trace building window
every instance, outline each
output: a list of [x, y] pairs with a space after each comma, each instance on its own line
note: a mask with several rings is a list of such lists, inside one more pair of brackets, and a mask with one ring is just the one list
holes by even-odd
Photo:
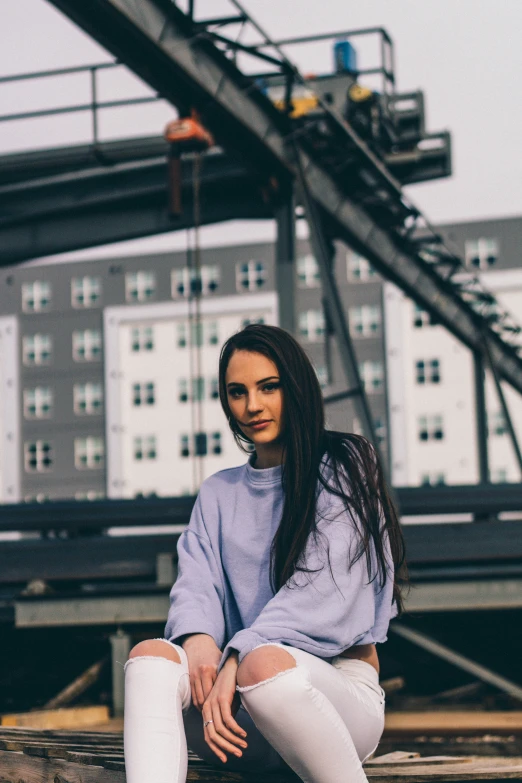
[[101, 296], [101, 278], [89, 276], [71, 278], [71, 303], [74, 308], [88, 308], [93, 307], [99, 304]]
[[321, 389], [325, 388], [329, 384], [328, 372], [327, 367], [323, 365], [316, 367], [314, 367]]
[[134, 451], [134, 460], [144, 460], [146, 459], [151, 460], [156, 459], [157, 453], [156, 436], [152, 435], [148, 436], [138, 436], [134, 437], [134, 443], [133, 447]]
[[103, 438], [99, 437], [90, 436], [88, 437], [78, 437], [74, 439], [74, 456], [75, 466], [78, 470], [89, 469], [94, 469], [103, 467], [104, 461], [104, 443]]
[[171, 292], [173, 298], [177, 298], [195, 296], [199, 293], [206, 295], [214, 293], [219, 286], [220, 278], [220, 273], [218, 265], [204, 265], [200, 267], [200, 277], [198, 277], [195, 269], [187, 267], [172, 270], [171, 277]]
[[50, 364], [52, 351], [52, 340], [50, 335], [37, 333], [37, 334], [24, 336], [22, 344], [23, 350], [23, 363], [28, 366], [35, 365], [46, 365]]
[[75, 500], [82, 501], [92, 501], [104, 499], [106, 496], [104, 492], [96, 490], [89, 490], [85, 491], [79, 491], [75, 492]]
[[215, 345], [219, 344], [219, 326], [218, 321], [214, 320], [207, 323], [207, 340], [210, 345]]
[[[207, 444], [208, 438], [205, 432], [194, 433], [192, 445], [192, 456], [204, 456], [208, 454]], [[180, 457], [188, 457], [191, 455], [190, 444], [190, 436], [186, 434], [182, 434], [180, 437]], [[211, 437], [211, 440], [214, 445], [214, 433]], [[216, 451], [215, 453], [221, 453]]]
[[154, 348], [154, 332], [153, 327], [147, 326], [140, 327], [136, 327], [132, 328], [131, 337], [131, 349], [133, 352], [148, 351], [152, 351]]
[[183, 348], [187, 346], [187, 324], [184, 322], [178, 322], [177, 327], [177, 346]]
[[500, 468], [496, 468], [491, 471], [491, 479], [492, 483], [504, 483], [508, 482], [508, 472], [507, 468], [502, 467]]
[[155, 382], [143, 382], [133, 384], [133, 406], [151, 405], [155, 404]]
[[50, 282], [44, 281], [36, 281], [22, 284], [22, 310], [29, 313], [36, 312], [41, 312], [48, 311], [51, 306], [51, 286]]
[[190, 457], [189, 442], [189, 435], [180, 435], [180, 457]]
[[203, 337], [204, 325], [202, 321], [191, 321], [191, 345], [197, 347], [202, 347], [204, 341]]
[[347, 277], [349, 281], [356, 282], [362, 282], [372, 280], [377, 277], [377, 273], [371, 265], [369, 261], [354, 251], [350, 250], [346, 253], [347, 269]]
[[363, 336], [361, 337], [375, 336], [379, 334], [381, 325], [381, 308], [377, 305], [365, 305], [351, 308], [350, 307], [349, 314], [350, 327], [351, 333], [355, 336]]
[[260, 318], [246, 318], [242, 319], [241, 324], [241, 329], [243, 329], [247, 326], [251, 324], [264, 324], [265, 322], [264, 318], [262, 317], [258, 317]]
[[37, 387], [29, 389], [25, 389], [23, 394], [24, 410], [24, 415], [26, 419], [43, 418], [48, 418], [52, 415], [53, 399], [53, 393], [51, 387]]
[[313, 254], [307, 254], [297, 258], [297, 265], [298, 285], [303, 288], [318, 287], [321, 281], [319, 267]]
[[186, 378], [179, 378], [178, 387], [178, 398], [179, 402], [188, 402], [188, 382]]
[[322, 309], [316, 310], [309, 310], [299, 313], [299, 332], [300, 336], [311, 342], [318, 341], [325, 333], [325, 320], [324, 313]]
[[218, 455], [222, 453], [221, 432], [213, 432], [211, 435], [211, 454]]
[[90, 415], [100, 413], [102, 408], [103, 400], [103, 388], [101, 383], [94, 383], [90, 382], [83, 384], [75, 384], [73, 390], [73, 402], [74, 412], [78, 415]]
[[441, 440], [444, 438], [443, 419], [441, 415], [431, 415], [427, 416], [422, 416], [418, 418], [418, 436], [420, 441], [437, 440]]
[[477, 240], [467, 240], [465, 243], [465, 261], [467, 266], [471, 266], [480, 269], [487, 269], [493, 266], [498, 260], [499, 251], [498, 240], [490, 238], [481, 238]]
[[436, 384], [440, 383], [441, 379], [440, 370], [440, 361], [437, 359], [433, 359], [429, 360], [419, 360], [415, 362], [416, 380], [417, 384], [433, 383]]
[[137, 272], [131, 272], [127, 273], [125, 279], [126, 297], [126, 301], [130, 303], [150, 301], [154, 298], [156, 290], [156, 276], [154, 272], [150, 271], [139, 271]]
[[72, 337], [72, 351], [73, 359], [78, 362], [89, 361], [93, 361], [101, 357], [102, 339], [100, 330], [87, 329], [82, 331], [74, 331]]
[[382, 417], [378, 417], [374, 419], [374, 430], [378, 445], [382, 446], [386, 438], [387, 434], [387, 429], [385, 419]]
[[366, 393], [370, 394], [382, 391], [384, 380], [384, 372], [383, 363], [379, 361], [366, 360], [359, 364], [359, 371], [363, 387]]
[[265, 263], [255, 260], [251, 260], [245, 263], [236, 264], [236, 288], [238, 292], [247, 291], [254, 291], [260, 289], [266, 283], [266, 278]]
[[489, 435], [502, 436], [508, 432], [507, 425], [505, 418], [502, 411], [496, 411], [491, 415], [489, 425]]
[[424, 309], [418, 305], [419, 304], [414, 303], [414, 311], [413, 324], [414, 328], [423, 328], [427, 326], [432, 326], [436, 324], [435, 319]]
[[438, 486], [446, 484], [445, 477], [445, 472], [438, 472], [430, 471], [422, 474], [420, 478], [420, 483], [424, 486]]
[[215, 400], [219, 399], [219, 382], [217, 377], [212, 377], [210, 380], [210, 398]]
[[27, 442], [24, 445], [24, 459], [26, 472], [45, 472], [52, 470], [53, 460], [53, 448], [50, 442], [42, 440]]

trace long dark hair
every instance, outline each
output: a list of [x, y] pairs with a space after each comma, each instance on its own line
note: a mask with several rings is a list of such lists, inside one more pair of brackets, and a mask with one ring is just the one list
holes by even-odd
[[[278, 368], [283, 396], [283, 450], [282, 481], [285, 497], [282, 519], [272, 542], [270, 558], [270, 580], [274, 594], [298, 571], [310, 571], [298, 565], [310, 534], [316, 535], [317, 480], [331, 493], [341, 498], [356, 523], [360, 544], [351, 562], [346, 564], [349, 569], [361, 556], [366, 555], [370, 582], [378, 576], [382, 590], [388, 577], [387, 570], [392, 565], [387, 562], [383, 541], [384, 535], [388, 536], [393, 563], [394, 577], [393, 596], [400, 614], [403, 610], [402, 589], [408, 582], [404, 539], [394, 504], [387, 487], [378, 454], [369, 441], [362, 436], [325, 429], [324, 401], [316, 373], [305, 351], [289, 332], [275, 326], [260, 324], [251, 324], [230, 337], [222, 346], [219, 363], [219, 392], [221, 404], [237, 444], [246, 453], [252, 453], [253, 441], [243, 433], [230, 409], [225, 382], [226, 372], [232, 354], [238, 350], [260, 353], [272, 360]], [[324, 458], [330, 459], [334, 486], [325, 480], [321, 466]], [[377, 561], [377, 572], [372, 576], [372, 540]]]

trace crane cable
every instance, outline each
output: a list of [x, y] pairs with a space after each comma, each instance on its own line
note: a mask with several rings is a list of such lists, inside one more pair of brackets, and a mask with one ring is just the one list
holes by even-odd
[[[189, 395], [191, 411], [191, 438], [193, 450], [199, 441], [196, 436], [204, 433], [203, 400], [204, 392], [200, 395], [201, 373], [201, 348], [203, 340], [200, 305], [202, 284], [201, 275], [201, 261], [199, 232], [200, 222], [200, 191], [202, 159], [200, 153], [195, 152], [192, 163], [193, 221], [194, 236], [193, 247], [190, 246], [190, 238], [187, 243], [187, 262], [189, 281], [188, 309], [189, 327], [188, 343], [189, 347]], [[198, 456], [192, 451], [193, 483], [193, 493], [196, 494], [203, 480], [203, 454]]]

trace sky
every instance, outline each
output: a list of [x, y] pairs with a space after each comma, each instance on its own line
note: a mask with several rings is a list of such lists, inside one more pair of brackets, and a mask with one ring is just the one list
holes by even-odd
[[[522, 3], [518, 0], [365, 0], [356, 3], [340, 0], [243, 0], [246, 7], [273, 39], [382, 25], [394, 39], [397, 91], [424, 90], [428, 131], [451, 130], [453, 151], [453, 176], [447, 179], [408, 187], [405, 192], [433, 223], [522, 215], [522, 102], [520, 98], [520, 77], [522, 73], [522, 48], [518, 42], [522, 23]], [[3, 0], [0, 33], [0, 76], [109, 61], [112, 57], [45, 0]], [[73, 114], [46, 120], [0, 123], [0, 154], [37, 147], [57, 146], [88, 141], [90, 130], [88, 114]], [[28, 111], [88, 100], [88, 81], [82, 76], [0, 85], [0, 114]], [[175, 115], [171, 107], [161, 103], [135, 109], [104, 112], [100, 124], [102, 138], [161, 133], [166, 122]], [[207, 246], [266, 240], [274, 236], [273, 222], [234, 222], [202, 230], [202, 244]], [[63, 260], [182, 248], [189, 239], [185, 232], [62, 255]], [[100, 96], [107, 99], [150, 94], [148, 88], [121, 68], [105, 73], [100, 83]], [[304, 72], [329, 72], [332, 68], [331, 43], [285, 49]], [[195, 0], [198, 17], [231, 14], [230, 0]], [[357, 44], [361, 66], [376, 64], [372, 45]]]

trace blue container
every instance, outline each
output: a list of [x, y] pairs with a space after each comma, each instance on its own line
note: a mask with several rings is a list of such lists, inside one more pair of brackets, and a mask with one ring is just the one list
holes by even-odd
[[357, 69], [357, 60], [356, 51], [348, 40], [339, 40], [334, 45], [334, 60], [335, 70], [337, 73], [346, 72], [355, 72]]

